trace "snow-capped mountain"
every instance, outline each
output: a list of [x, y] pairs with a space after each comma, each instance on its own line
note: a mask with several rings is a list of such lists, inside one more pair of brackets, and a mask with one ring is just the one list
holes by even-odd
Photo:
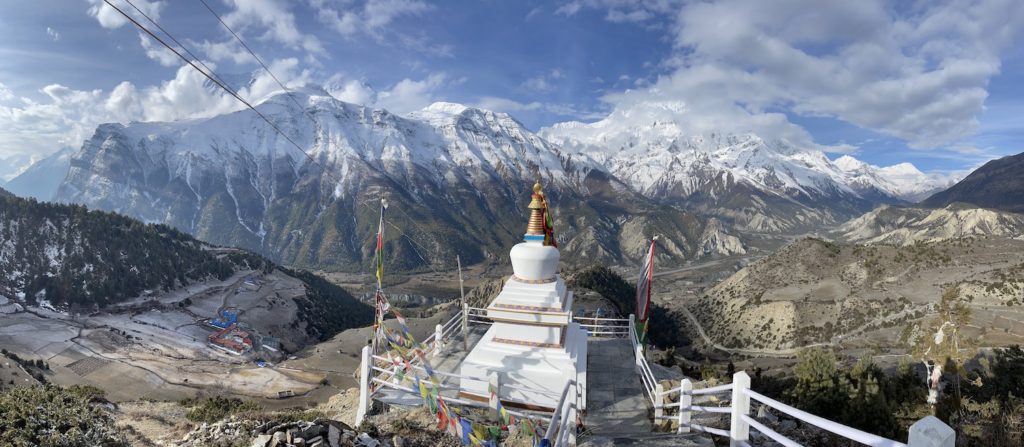
[[408, 269], [451, 261], [457, 253], [470, 262], [503, 256], [524, 230], [529, 187], [540, 177], [553, 204], [559, 238], [578, 259], [615, 261], [641, 257], [643, 236], [634, 241], [624, 234], [661, 234], [675, 247], [664, 255], [678, 258], [734, 251], [743, 244], [731, 238], [724, 227], [710, 228], [695, 216], [645, 199], [587, 157], [567, 153], [526, 129], [510, 115], [441, 102], [404, 117], [389, 112], [341, 102], [320, 89], [308, 88], [294, 93], [274, 95], [256, 107], [288, 136], [284, 139], [249, 109], [205, 119], [163, 123], [102, 124], [71, 161], [70, 171], [57, 192], [58, 200], [124, 213], [151, 222], [165, 222], [214, 243], [252, 248], [290, 265], [353, 270], [368, 267], [376, 225], [377, 204], [383, 194], [392, 204], [390, 221], [397, 227], [390, 239], [393, 267]]
[[917, 202], [935, 193], [951, 186], [959, 179], [955, 176], [945, 175], [935, 173], [926, 174], [917, 169], [913, 164], [905, 162], [886, 167], [880, 167], [866, 163], [848, 155], [844, 155], [835, 160], [834, 164], [847, 175], [845, 183], [859, 191], [874, 190], [911, 202]]
[[56, 152], [34, 163], [20, 174], [9, 181], [5, 186], [11, 193], [23, 197], [31, 197], [41, 201], [52, 200], [59, 186], [66, 176], [70, 168], [70, 159], [76, 151], [70, 147], [64, 147]]
[[684, 104], [675, 102], [649, 102], [615, 110], [605, 119], [589, 124], [577, 122], [560, 123], [539, 132], [543, 137], [562, 146], [564, 151], [587, 156], [649, 198], [682, 205], [726, 218], [739, 228], [756, 231], [786, 231], [808, 229], [824, 224], [834, 224], [869, 210], [879, 203], [897, 203], [908, 197], [923, 193], [913, 172], [928, 177], [912, 167], [900, 166], [876, 168], [846, 156], [841, 163], [832, 162], [822, 151], [800, 148], [784, 140], [765, 140], [754, 134], [691, 134], [680, 123], [686, 108]]

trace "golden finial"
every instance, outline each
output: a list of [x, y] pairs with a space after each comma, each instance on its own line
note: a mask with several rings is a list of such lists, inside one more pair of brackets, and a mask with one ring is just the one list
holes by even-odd
[[542, 187], [539, 181], [534, 185], [533, 190], [532, 199], [528, 207], [532, 211], [528, 223], [528, 227], [526, 233], [529, 235], [545, 235], [544, 217], [543, 219], [544, 200], [542, 191]]
[[529, 204], [528, 208], [538, 210], [543, 208], [543, 196], [541, 183], [537, 182], [533, 187], [533, 191], [531, 203]]

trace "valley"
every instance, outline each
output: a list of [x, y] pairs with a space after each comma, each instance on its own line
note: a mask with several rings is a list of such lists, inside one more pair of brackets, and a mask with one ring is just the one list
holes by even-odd
[[840, 2], [731, 0], [496, 2], [405, 0], [239, 1], [91, 0], [75, 2], [11, 2], [0, 19], [0, 115], [0, 446], [209, 447], [692, 446], [1024, 446], [1024, 155], [1021, 151], [1024, 2], [985, 0], [930, 2]]
[[[63, 385], [88, 384], [108, 391], [108, 396], [116, 402], [141, 399], [178, 400], [204, 392], [217, 392], [260, 399], [276, 399], [279, 393], [303, 395], [317, 388], [324, 376], [319, 373], [279, 368], [259, 368], [253, 360], [261, 357], [273, 362], [284, 360], [287, 349], [297, 350], [310, 341], [284, 325], [296, 321], [295, 306], [285, 304], [305, 292], [301, 282], [276, 272], [264, 275], [251, 271], [242, 271], [225, 280], [198, 284], [172, 294], [151, 296], [105, 311], [82, 315], [72, 315], [39, 308], [5, 316], [0, 322], [0, 344], [26, 358], [40, 359], [50, 364], [47, 381]], [[278, 352], [259, 345], [240, 355], [216, 348], [206, 339], [219, 330], [207, 322], [226, 306], [237, 310], [240, 322], [254, 336], [278, 335], [286, 351]], [[262, 288], [243, 292], [244, 284], [250, 277], [264, 283]]]

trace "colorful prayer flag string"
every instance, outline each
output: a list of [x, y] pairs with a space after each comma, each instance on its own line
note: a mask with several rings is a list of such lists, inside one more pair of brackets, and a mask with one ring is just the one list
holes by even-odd
[[[376, 266], [377, 290], [375, 298], [375, 318], [373, 328], [373, 355], [380, 355], [378, 342], [386, 342], [390, 347], [386, 355], [394, 370], [393, 378], [400, 383], [412, 383], [426, 406], [437, 418], [438, 428], [461, 439], [464, 444], [476, 446], [496, 446], [496, 442], [501, 432], [516, 423], [516, 419], [501, 405], [495, 389], [490, 390], [497, 404], [495, 409], [502, 421], [502, 426], [489, 426], [473, 422], [463, 417], [457, 409], [448, 406], [440, 392], [441, 383], [426, 356], [427, 349], [415, 339], [404, 317], [397, 309], [392, 307], [382, 290], [383, 272], [383, 241], [384, 211], [387, 207], [387, 200], [382, 200], [376, 244]], [[519, 424], [532, 438], [536, 446], [538, 440], [538, 427], [528, 418], [522, 418]], [[400, 332], [396, 333], [384, 324], [384, 315], [390, 311], [394, 316]], [[424, 383], [414, 369], [412, 357], [420, 361], [428, 383]], [[546, 238], [555, 244], [550, 216], [546, 216], [545, 228]], [[397, 358], [391, 355], [393, 351]]]

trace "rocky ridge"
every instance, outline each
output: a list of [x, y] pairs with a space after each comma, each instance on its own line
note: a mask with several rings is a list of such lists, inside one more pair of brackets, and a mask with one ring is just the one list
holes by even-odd
[[909, 208], [883, 206], [845, 223], [837, 231], [838, 237], [846, 241], [858, 243], [908, 245], [920, 242], [933, 242], [970, 237], [979, 237], [992, 236], [1015, 238], [1024, 237], [1024, 215], [988, 209], [970, 207], [963, 204], [954, 204], [939, 209]]

